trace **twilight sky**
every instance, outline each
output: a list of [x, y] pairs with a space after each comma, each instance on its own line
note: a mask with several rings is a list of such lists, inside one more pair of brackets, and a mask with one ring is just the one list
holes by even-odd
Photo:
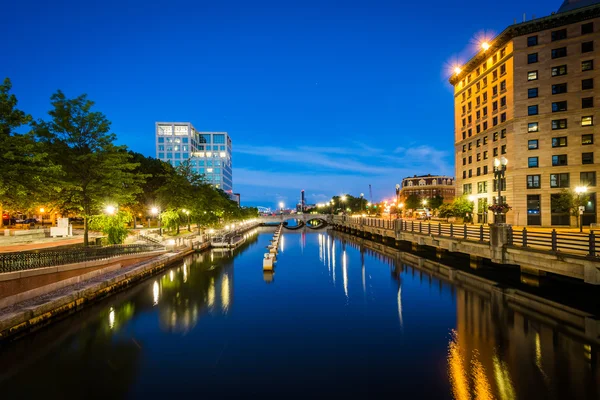
[[417, 2], [368, 0], [190, 1], [4, 1], [0, 37], [4, 38], [0, 61], [0, 78], [10, 77], [21, 108], [38, 118], [46, 118], [51, 94], [59, 88], [72, 97], [86, 92], [96, 103], [96, 109], [106, 114], [121, 144], [154, 157], [154, 121], [190, 121], [200, 131], [228, 131], [233, 141], [233, 189], [242, 194], [242, 204], [273, 206], [279, 201], [294, 204], [304, 188], [309, 203], [324, 201], [339, 193], [368, 194], [368, 184], [373, 186], [373, 201], [392, 195], [401, 178], [415, 174], [453, 174], [453, 113], [452, 90], [447, 80], [451, 63], [467, 60], [475, 51], [476, 37], [496, 35], [516, 19], [546, 16], [560, 7], [561, 0], [507, 0], [503, 2], [474, 0]]

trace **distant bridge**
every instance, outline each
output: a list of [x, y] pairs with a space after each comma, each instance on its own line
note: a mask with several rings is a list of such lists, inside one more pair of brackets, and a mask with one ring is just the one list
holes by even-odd
[[[281, 214], [274, 216], [262, 216], [257, 219], [259, 223], [263, 224], [284, 223], [284, 227], [288, 229], [299, 229], [303, 227], [306, 227], [310, 229], [319, 229], [328, 225], [331, 221], [331, 216], [326, 214]], [[288, 226], [288, 221], [298, 221], [298, 225], [294, 226]]]

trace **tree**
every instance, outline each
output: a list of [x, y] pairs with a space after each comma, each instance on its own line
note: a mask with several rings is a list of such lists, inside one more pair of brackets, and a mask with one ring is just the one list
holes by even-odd
[[429, 200], [428, 204], [431, 209], [439, 209], [440, 207], [443, 203], [444, 199], [442, 196], [438, 195], [435, 196]]
[[468, 213], [471, 214], [473, 213], [474, 205], [467, 197], [463, 196], [455, 198], [451, 206], [453, 216], [461, 217], [464, 218]]
[[[58, 173], [58, 169], [48, 161], [46, 155], [31, 133], [21, 134], [16, 133], [15, 130], [26, 125], [31, 122], [31, 116], [17, 108], [17, 99], [15, 95], [10, 93], [12, 86], [11, 82], [7, 77], [0, 86], [0, 200], [0, 216], [4, 207], [8, 207], [14, 210], [30, 208], [36, 202], [43, 198], [43, 194], [51, 187], [46, 182]], [[0, 220], [0, 227], [4, 222]]]
[[89, 245], [89, 218], [100, 210], [106, 204], [116, 204], [120, 206], [133, 203], [146, 176], [133, 173], [138, 165], [131, 161], [131, 156], [124, 146], [115, 146], [116, 135], [110, 132], [110, 123], [103, 113], [91, 111], [94, 104], [85, 94], [70, 100], [59, 90], [50, 98], [53, 109], [48, 112], [52, 119], [47, 122], [41, 120], [33, 124], [36, 136], [43, 142], [52, 161], [61, 167], [64, 176], [56, 187], [55, 202], [62, 211], [83, 213], [84, 221], [84, 245]]
[[454, 212], [453, 208], [451, 204], [442, 204], [438, 209], [438, 217], [447, 219], [453, 216], [454, 216]]
[[107, 215], [103, 214], [91, 216], [89, 223], [91, 229], [100, 231], [107, 235], [108, 244], [120, 244], [124, 242], [128, 234], [127, 224], [131, 223], [132, 215], [128, 212], [120, 211], [114, 215]]
[[414, 210], [415, 210], [420, 207], [422, 203], [420, 198], [418, 195], [414, 194], [410, 194], [406, 199], [405, 204], [405, 209]]
[[[558, 196], [555, 197], [552, 203], [553, 207], [553, 212], [561, 213], [567, 213], [572, 216], [579, 217], [579, 206], [586, 206], [590, 199], [590, 195], [586, 193], [578, 194], [569, 189], [563, 189]], [[579, 226], [579, 218], [576, 218], [577, 222], [577, 226]]]

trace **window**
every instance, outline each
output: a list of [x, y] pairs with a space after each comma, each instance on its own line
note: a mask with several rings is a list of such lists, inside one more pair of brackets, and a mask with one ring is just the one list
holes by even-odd
[[540, 182], [541, 175], [527, 175], [527, 188], [530, 189], [536, 189], [541, 187]]
[[501, 148], [501, 154], [506, 154], [506, 145], [502, 145]]
[[487, 193], [487, 181], [477, 182], [478, 193]]
[[552, 85], [552, 95], [565, 93], [567, 92], [567, 83], [560, 83], [562, 84], [558, 84]]
[[538, 161], [538, 157], [529, 157], [528, 160], [528, 168], [537, 168], [539, 165]]
[[468, 177], [471, 178], [472, 176], [472, 172], [471, 168], [468, 172]]
[[503, 63], [500, 67], [500, 75], [502, 75], [506, 74], [506, 65], [504, 64]]
[[478, 110], [476, 113], [476, 119], [479, 120], [481, 116], [481, 111]]
[[538, 53], [529, 53], [528, 56], [527, 61], [528, 59], [528, 64], [538, 63]]
[[527, 46], [529, 47], [536, 46], [538, 43], [538, 37], [536, 34], [535, 36], [531, 36], [527, 38]]
[[472, 143], [469, 143], [468, 146], [468, 150], [471, 150], [472, 148]]
[[593, 106], [593, 97], [589, 97], [585, 98], [582, 98], [582, 108], [592, 108]]
[[497, 80], [498, 76], [498, 71], [496, 70], [494, 70], [492, 74], [492, 79], [493, 81]]
[[537, 139], [533, 140], [529, 140], [528, 143], [528, 149], [530, 150], [534, 150], [539, 148], [539, 143]]
[[484, 151], [483, 154], [483, 158], [484, 160], [488, 159], [488, 151]]
[[500, 107], [505, 107], [506, 105], [506, 96], [504, 96], [500, 98]]
[[582, 71], [583, 71], [593, 70], [593, 60], [585, 60], [587, 61], [582, 61]]
[[496, 116], [497, 117], [493, 117], [493, 121], [491, 122], [493, 122], [493, 126], [499, 125], [498, 124], [498, 117]]
[[483, 139], [483, 145], [486, 145], [488, 141], [488, 137], [486, 135]]
[[500, 82], [500, 91], [503, 92], [506, 90], [506, 81], [504, 80]]
[[589, 79], [586, 79], [582, 80], [582, 90], [588, 90], [593, 89], [594, 85], [593, 77]]
[[477, 153], [477, 160], [478, 162], [481, 161], [481, 153]]
[[581, 25], [581, 35], [593, 33], [593, 22], [589, 22]]
[[568, 188], [569, 186], [569, 174], [567, 173], [563, 173], [559, 174], [550, 174], [550, 187], [553, 188]]
[[556, 41], [565, 39], [567, 37], [567, 33], [566, 29], [561, 29], [559, 30], [558, 30], [551, 32], [551, 41]]
[[[484, 77], [482, 82], [483, 86], [484, 89], [487, 85], [487, 77]], [[484, 98], [485, 100], [485, 97]]]
[[593, 41], [588, 41], [590, 42], [585, 42], [581, 43], [581, 52], [583, 53], [592, 52], [593, 50]]
[[496, 97], [498, 93], [498, 89], [497, 85], [494, 85], [492, 88], [493, 98], [495, 95]]
[[461, 159], [463, 160], [463, 166], [466, 165], [466, 160], [467, 162], [466, 158]]
[[468, 129], [468, 137], [471, 137], [472, 135], [472, 129]]
[[596, 186], [596, 172], [581, 172], [580, 175], [580, 185], [585, 186]]
[[476, 143], [476, 147], [480, 147], [481, 145], [481, 139], [477, 139]]
[[552, 120], [552, 130], [556, 130], [565, 129], [567, 128], [567, 119], [559, 119], [557, 120]]
[[566, 57], [567, 53], [567, 51], [566, 47], [560, 47], [562, 48], [552, 49], [551, 52], [551, 58], [554, 59], [559, 58]]
[[561, 66], [552, 67], [551, 71], [551, 75], [554, 77], [555, 76], [562, 76], [567, 74], [567, 66], [565, 65], [559, 65]]
[[538, 79], [538, 71], [529, 71], [527, 75], [527, 80], [529, 81], [533, 81]]
[[472, 164], [472, 156], [470, 156], [472, 155], [468, 156], [468, 163], [471, 164]]
[[497, 147], [493, 149], [493, 155], [494, 157], [498, 156], [498, 149]]
[[538, 132], [539, 130], [539, 126], [538, 122], [533, 122], [528, 124], [528, 132]]
[[561, 155], [553, 155], [552, 158], [552, 166], [564, 166], [568, 165], [567, 160], [567, 155], [565, 154]]
[[[483, 173], [485, 176], [488, 172], [488, 167], [487, 165], [483, 167]], [[483, 157], [486, 158], [488, 157]]]
[[582, 164], [592, 164], [594, 163], [593, 158], [593, 152], [589, 152], [587, 153], [582, 153]]
[[477, 167], [476, 172], [476, 176], [480, 176], [481, 174], [481, 168], [479, 167]]
[[538, 115], [538, 105], [530, 105], [532, 106], [528, 106], [528, 115]]
[[466, 179], [466, 171], [463, 171], [463, 179]]
[[501, 123], [506, 121], [506, 113], [501, 113], [500, 117], [500, 121]]
[[480, 133], [481, 131], [481, 127], [482, 126], [478, 125], [476, 127], [476, 133]]
[[164, 155], [164, 153], [158, 153], [158, 158], [161, 159], [165, 158]]
[[583, 135], [582, 136], [582, 145], [592, 145], [594, 142], [593, 138], [593, 134], [585, 134]]
[[158, 139], [158, 143], [164, 143], [164, 137], [159, 137]]
[[463, 184], [463, 194], [472, 194], [472, 184], [470, 183], [468, 184]]
[[502, 48], [500, 52], [500, 57], [502, 58], [504, 57], [506, 52], [506, 48]]
[[506, 129], [502, 129], [501, 133], [501, 137], [502, 139], [506, 138]]
[[[502, 190], [506, 190], [506, 178], [504, 178], [500, 180], [501, 191]], [[495, 179], [493, 181], [493, 190], [495, 193], [498, 189], [498, 181], [499, 180]]]
[[557, 138], [552, 138], [552, 146], [553, 148], [560, 147], [566, 147], [567, 145], [567, 137], [555, 137]]
[[462, 139], [465, 140], [466, 138], [466, 132], [462, 132]]
[[552, 112], [559, 112], [566, 111], [567, 109], [567, 101], [562, 101], [558, 102], [553, 102], [552, 105]]
[[498, 132], [494, 132], [493, 135], [493, 140], [494, 142], [498, 140]]
[[466, 152], [466, 145], [463, 145], [462, 151], [463, 153]]
[[538, 88], [529, 88], [528, 91], [528, 98], [537, 98], [538, 96]]

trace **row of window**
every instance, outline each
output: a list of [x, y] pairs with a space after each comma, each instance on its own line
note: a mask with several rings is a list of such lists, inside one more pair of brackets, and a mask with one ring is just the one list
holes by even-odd
[[[485, 137], [478, 139], [474, 142], [471, 142], [462, 146], [462, 151], [463, 153], [467, 151], [467, 150], [471, 150], [472, 148], [473, 143], [475, 143], [476, 147], [481, 147], [482, 144], [487, 146], [488, 140], [488, 136], [485, 136]], [[497, 132], [493, 132], [492, 137], [494, 142], [498, 141], [499, 137], [502, 139], [506, 138], [506, 129], [501, 129], [500, 134]]]
[[[481, 66], [476, 68], [475, 72], [475, 76], [477, 77], [487, 70], [488, 66], [488, 62], [490, 62], [490, 65], [493, 65], [506, 56], [506, 48], [502, 48], [500, 51], [492, 56], [491, 60], [487, 60], [483, 62]], [[464, 88], [466, 84], [471, 83], [472, 78], [472, 74], [469, 74], [466, 78], [461, 81], [461, 87]], [[500, 65], [501, 75], [506, 72], [505, 68], [506, 68], [504, 64]], [[497, 73], [497, 71], [493, 71], [493, 73]], [[504, 68], [502, 72], [503, 66]]]
[[[560, 66], [551, 67], [551, 77], [562, 76], [567, 75], [567, 65], [558, 65]], [[581, 71], [583, 72], [590, 71], [594, 69], [594, 64], [593, 60], [585, 60], [581, 62]], [[533, 71], [528, 71], [527, 76], [527, 81], [534, 81], [539, 79], [538, 69]]]
[[[563, 40], [567, 38], [567, 31], [566, 27], [561, 29], [557, 30], [551, 32], [551, 41], [553, 42]], [[581, 25], [581, 35], [590, 34], [594, 32], [594, 27], [593, 22], [589, 22]], [[527, 38], [527, 46], [531, 47], [535, 46], [539, 44], [538, 35], [534, 35]]]
[[[550, 174], [549, 176], [550, 188], [570, 188], [570, 173], [559, 173], [557, 174]], [[588, 172], [580, 172], [580, 183], [578, 184], [588, 187], [596, 187], [596, 171], [590, 171]], [[541, 175], [527, 175], [526, 179], [527, 181], [527, 189], [540, 189], [542, 186], [542, 179]]]
[[[563, 147], [567, 146], [567, 137], [558, 137], [552, 139], [552, 147]], [[585, 134], [581, 136], [581, 145], [592, 145], [594, 142], [594, 134]], [[528, 140], [528, 150], [535, 150], [539, 149], [539, 139]]]
[[[552, 166], [568, 166], [568, 156], [565, 154], [561, 154], [559, 155], [552, 155], [551, 158], [552, 162]], [[594, 152], [586, 152], [581, 154], [581, 162], [583, 165], [594, 164]], [[539, 158], [537, 155], [532, 157], [528, 157], [528, 168], [535, 168], [539, 167]], [[566, 144], [566, 137], [565, 139], [565, 146]]]
[[[555, 84], [551, 86], [551, 94], [553, 95], [567, 93], [567, 83], [561, 83], [559, 84]], [[593, 89], [594, 85], [593, 77], [588, 79], [583, 79], [581, 82], [581, 90], [588, 90]], [[539, 95], [539, 87], [528, 88], [528, 98], [537, 98]]]
[[[502, 93], [506, 91], [506, 80], [502, 80], [499, 85], [492, 86], [492, 97], [498, 96], [498, 93]], [[483, 77], [482, 82], [478, 82], [475, 87], [475, 94], [478, 94], [481, 90], [485, 90], [487, 87], [487, 77]], [[467, 91], [462, 93], [461, 98], [461, 103], [465, 102], [466, 100], [471, 98], [472, 94], [472, 88], [468, 88]], [[482, 93], [483, 102], [487, 101], [487, 90]], [[494, 70], [492, 77], [492, 82], [496, 82], [497, 78]], [[501, 76], [506, 74], [506, 69], [501, 67], [500, 70], [502, 71]], [[481, 100], [479, 96], [476, 97], [477, 105], [479, 105]], [[468, 105], [468, 109], [471, 110], [471, 104], [469, 101]], [[463, 114], [464, 112], [464, 106], [463, 108]]]
[[[553, 102], [551, 108], [552, 113], [559, 112], [563, 112], [568, 110], [568, 106], [567, 100], [561, 101]], [[581, 98], [581, 109], [591, 108], [595, 107], [594, 106], [594, 98], [592, 97]], [[539, 115], [539, 107], [536, 103], [536, 105], [528, 105], [528, 116]]]
[[[557, 119], [551, 121], [551, 130], [558, 130], [567, 129], [567, 119]], [[580, 122], [581, 127], [593, 126], [593, 116], [582, 116]], [[529, 122], [528, 125], [528, 132], [530, 133], [535, 132], [539, 132], [539, 122]]]
[[[551, 58], [554, 59], [565, 57], [567, 56], [567, 48], [562, 46], [561, 48], [551, 49]], [[586, 53], [593, 52], [594, 48], [594, 43], [595, 42], [591, 41], [581, 43], [581, 54]], [[528, 64], [532, 64], [537, 63], [539, 59], [537, 51], [534, 53], [529, 53], [527, 57]]]

